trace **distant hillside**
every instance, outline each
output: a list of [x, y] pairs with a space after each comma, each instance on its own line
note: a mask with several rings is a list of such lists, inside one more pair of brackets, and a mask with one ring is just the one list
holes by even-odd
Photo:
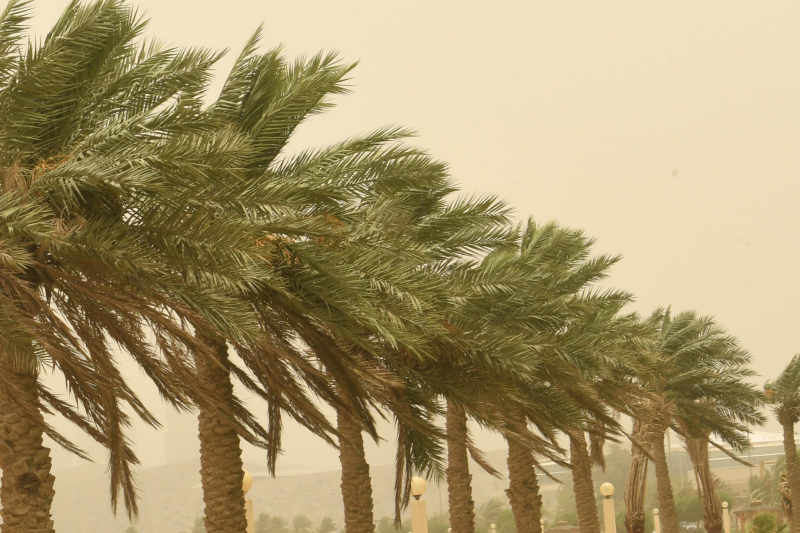
[[[315, 471], [303, 466], [285, 465], [276, 478], [266, 476], [266, 464], [246, 463], [244, 467], [254, 475], [254, 484], [247, 496], [254, 501], [255, 515], [263, 512], [284, 517], [288, 520], [298, 514], [305, 514], [316, 523], [329, 515], [340, 528], [343, 523], [343, 509], [340, 488], [340, 470]], [[203, 512], [202, 492], [200, 488], [199, 462], [195, 460], [139, 470], [137, 480], [140, 491], [140, 516], [137, 525], [139, 533], [178, 533], [186, 530]], [[53, 512], [57, 530], [66, 533], [124, 533], [130, 524], [122, 509], [116, 518], [111, 513], [108, 492], [108, 480], [103, 467], [93, 465], [59, 472], [56, 483], [56, 495]], [[374, 465], [371, 470], [374, 494], [375, 518], [391, 515], [393, 511], [394, 465]], [[506, 479], [494, 479], [472, 463], [474, 498], [478, 504], [493, 498], [505, 499]], [[447, 509], [446, 486], [437, 487], [433, 482], [424, 496], [431, 514]], [[505, 475], [505, 450], [486, 453], [487, 460]]]

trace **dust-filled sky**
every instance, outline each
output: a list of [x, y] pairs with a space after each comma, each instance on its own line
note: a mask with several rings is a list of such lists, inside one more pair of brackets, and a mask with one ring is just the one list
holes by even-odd
[[[174, 44], [232, 49], [219, 66], [222, 77], [248, 36], [263, 20], [265, 49], [282, 43], [290, 56], [335, 48], [346, 61], [361, 61], [353, 74], [351, 95], [338, 98], [336, 109], [303, 125], [291, 146], [292, 150], [332, 142], [388, 124], [403, 124], [420, 132], [414, 142], [445, 160], [466, 193], [497, 193], [514, 207], [521, 220], [529, 216], [582, 228], [597, 238], [597, 251], [625, 255], [608, 283], [635, 293], [635, 309], [644, 313], [661, 304], [713, 314], [752, 352], [760, 379], [775, 376], [800, 346], [796, 309], [800, 294], [795, 274], [800, 258], [797, 237], [800, 191], [800, 67], [800, 5], [793, 1], [547, 2], [429, 2], [213, 0], [142, 0], [137, 3], [153, 19], [148, 32]], [[285, 465], [336, 466], [337, 453], [292, 424], [287, 424]], [[164, 446], [159, 435], [137, 427], [136, 442], [147, 466], [164, 461]], [[34, 32], [45, 32], [67, 0], [37, 0]], [[371, 461], [390, 462], [390, 446], [369, 449]], [[482, 434], [477, 441], [490, 449], [503, 446], [499, 438]], [[164, 413], [153, 393], [150, 403], [158, 413]], [[132, 379], [142, 381], [131, 365]]]

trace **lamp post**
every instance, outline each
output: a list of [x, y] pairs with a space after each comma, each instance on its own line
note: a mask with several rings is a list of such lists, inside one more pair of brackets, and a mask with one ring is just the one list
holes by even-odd
[[653, 511], [654, 525], [654, 532], [657, 533], [661, 533], [660, 518], [658, 509], [654, 509]]
[[722, 502], [723, 512], [722, 514], [723, 530], [724, 533], [730, 533], [730, 517], [729, 506], [728, 502]]
[[614, 504], [614, 500], [610, 498], [614, 492], [614, 488], [611, 483], [605, 482], [600, 487], [600, 493], [604, 496], [603, 505], [604, 523], [605, 533], [616, 533], [616, 526]]
[[414, 476], [411, 480], [411, 492], [414, 499], [410, 504], [411, 518], [412, 533], [428, 533], [427, 515], [425, 501], [419, 499], [425, 491], [427, 485], [424, 479]]
[[253, 503], [251, 499], [247, 499], [246, 496], [251, 487], [253, 482], [251, 474], [245, 470], [243, 476], [242, 490], [243, 490], [245, 497], [245, 511], [247, 523], [246, 533], [255, 533], [255, 521], [254, 516]]

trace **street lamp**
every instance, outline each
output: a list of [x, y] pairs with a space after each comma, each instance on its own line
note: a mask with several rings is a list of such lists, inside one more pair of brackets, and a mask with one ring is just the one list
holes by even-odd
[[422, 478], [414, 476], [416, 477], [412, 477], [410, 484], [411, 484], [411, 492], [415, 499], [419, 500], [420, 496], [426, 491], [427, 485], [426, 481]]
[[425, 501], [420, 500], [421, 495], [425, 492], [427, 484], [424, 479], [415, 476], [410, 480], [411, 492], [414, 500], [410, 502], [412, 533], [428, 533], [428, 529], [426, 507]]
[[614, 500], [610, 498], [614, 492], [614, 488], [611, 483], [605, 482], [600, 487], [600, 492], [604, 496], [603, 507], [605, 533], [616, 533], [616, 525], [614, 505]]
[[729, 506], [728, 502], [722, 502], [723, 512], [722, 518], [723, 522], [723, 533], [730, 533], [730, 521]]
[[246, 495], [252, 486], [253, 480], [251, 474], [244, 469], [243, 474], [242, 490], [245, 496], [245, 511], [247, 523], [246, 533], [255, 533], [255, 521], [254, 516], [253, 503], [251, 499], [247, 499]]

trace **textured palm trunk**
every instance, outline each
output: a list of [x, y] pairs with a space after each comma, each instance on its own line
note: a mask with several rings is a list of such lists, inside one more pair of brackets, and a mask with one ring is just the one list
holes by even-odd
[[679, 527], [669, 473], [668, 463], [664, 445], [666, 430], [662, 425], [655, 427], [651, 427], [649, 443], [655, 466], [660, 515], [663, 533], [679, 533]]
[[349, 533], [374, 533], [372, 490], [369, 465], [366, 461], [361, 426], [348, 414], [340, 411], [337, 413], [338, 431], [343, 437], [340, 441], [340, 460], [342, 468], [342, 478], [341, 487], [344, 505], [345, 531]]
[[573, 490], [574, 490], [579, 529], [583, 533], [600, 533], [601, 529], [595, 496], [592, 474], [592, 462], [583, 431], [576, 431], [569, 436], [570, 442], [570, 461], [572, 468]]
[[542, 502], [537, 479], [533, 454], [528, 448], [512, 439], [508, 439], [508, 456], [507, 461], [509, 476], [509, 487], [506, 491], [513, 512], [517, 533], [542, 533]]
[[800, 493], [800, 463], [798, 460], [797, 450], [794, 435], [794, 423], [782, 421], [783, 435], [786, 462], [787, 480], [792, 498], [790, 522], [790, 529], [791, 533], [796, 533], [800, 524], [800, 502], [794, 501], [794, 497]]
[[[644, 533], [645, 525], [644, 503], [647, 479], [647, 473], [649, 461], [643, 450], [637, 444], [632, 444], [631, 451], [632, 456], [630, 468], [624, 494], [626, 509], [625, 527], [628, 533]], [[642, 444], [646, 444], [645, 435], [648, 429], [646, 425], [638, 420], [634, 420], [632, 436]]]
[[448, 503], [452, 533], [475, 533], [475, 520], [474, 503], [472, 498], [471, 477], [468, 460], [467, 448], [465, 444], [467, 437], [467, 418], [465, 412], [448, 400], [447, 404], [446, 423], [448, 454], [448, 465], [446, 471], [446, 475], [448, 487]]
[[[0, 467], [2, 471], [2, 485], [0, 489], [1, 514], [3, 522], [0, 528], [1, 533], [50, 533], [54, 531], [50, 511], [55, 492], [53, 488], [55, 479], [51, 472], [50, 450], [43, 446], [43, 417], [37, 412], [35, 418], [18, 407], [5, 391], [0, 390]], [[13, 379], [28, 397], [23, 399], [35, 406], [38, 401], [36, 375], [13, 373]], [[7, 372], [6, 368], [0, 371]]]
[[713, 476], [710, 468], [708, 446], [709, 433], [702, 438], [688, 438], [686, 444], [686, 448], [694, 468], [698, 493], [704, 512], [704, 526], [707, 533], [722, 533], [722, 506]]
[[[207, 409], [201, 405], [199, 409], [199, 426], [201, 477], [205, 507], [205, 525], [207, 533], [245, 533], [247, 524], [244, 507], [245, 501], [242, 487], [243, 477], [243, 467], [239, 437], [234, 425], [230, 421]], [[202, 357], [196, 357], [197, 372], [205, 387], [221, 402], [233, 406], [233, 388], [228, 368], [227, 370], [228, 357], [227, 347], [224, 341], [211, 338], [198, 330], [197, 337], [214, 349], [216, 362]]]

